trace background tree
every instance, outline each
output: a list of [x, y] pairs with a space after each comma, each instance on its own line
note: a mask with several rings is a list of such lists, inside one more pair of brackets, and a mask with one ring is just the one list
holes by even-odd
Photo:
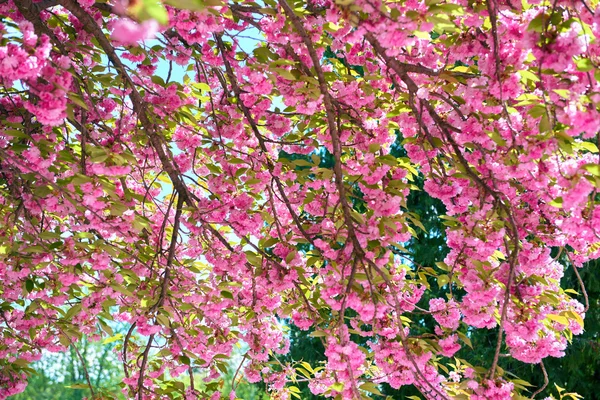
[[[82, 363], [72, 347], [68, 352], [51, 355], [47, 355], [32, 365], [36, 373], [30, 377], [25, 391], [12, 397], [15, 400], [81, 400], [89, 397], [90, 393]], [[112, 346], [108, 344], [104, 345], [99, 342], [91, 342], [84, 338], [80, 342], [79, 350], [86, 363], [86, 368], [93, 385], [107, 399], [120, 399], [124, 398], [120, 392], [118, 384], [122, 381], [122, 373], [118, 361], [112, 352]]]

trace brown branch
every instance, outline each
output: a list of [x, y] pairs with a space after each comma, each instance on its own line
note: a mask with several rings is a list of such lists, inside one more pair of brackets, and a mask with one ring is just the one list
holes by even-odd
[[276, 184], [278, 191], [282, 197], [283, 201], [291, 215], [294, 222], [306, 240], [314, 246], [313, 239], [306, 231], [302, 225], [300, 220], [285, 192], [281, 179], [273, 174], [275, 167], [269, 158], [269, 154], [263, 137], [259, 131], [255, 120], [250, 110], [244, 104], [241, 98], [242, 92], [238, 84], [232, 67], [227, 57], [224, 44], [220, 35], [215, 33], [214, 37], [222, 56], [223, 61], [225, 65], [227, 75], [230, 81], [234, 93], [237, 99], [238, 106], [242, 111], [252, 130], [254, 135], [258, 141], [261, 150], [266, 161], [267, 166]]
[[338, 324], [342, 324], [344, 320], [344, 317], [347, 303], [347, 299], [349, 295], [355, 278], [357, 267], [358, 257], [353, 260], [352, 266], [345, 291], [340, 309], [339, 315]]
[[146, 347], [143, 354], [142, 363], [140, 367], [139, 377], [137, 390], [138, 400], [143, 400], [144, 376], [150, 349], [155, 335], [151, 334], [146, 345]]
[[542, 360], [539, 364], [544, 376], [544, 384], [533, 393], [531, 397], [533, 399], [547, 387], [549, 383], [549, 378], [543, 362]]
[[151, 307], [150, 312], [158, 309], [163, 305], [170, 280], [170, 273], [174, 258], [179, 232], [182, 210], [184, 201], [182, 196], [178, 195], [178, 199], [176, 209], [176, 213], [174, 219], [172, 236], [168, 254], [167, 261], [162, 282], [159, 298], [155, 304]]
[[487, 0], [486, 4], [490, 21], [492, 34], [493, 44], [493, 50], [495, 61], [495, 71], [496, 77], [499, 87], [500, 93], [502, 93], [501, 80], [501, 59], [499, 53], [499, 42], [497, 30], [497, 5], [495, 0]]
[[[342, 146], [335, 119], [335, 110], [331, 95], [329, 92], [319, 58], [315, 50], [311, 39], [304, 27], [302, 21], [295, 15], [293, 10], [285, 0], [279, 0], [279, 3], [302, 39], [308, 51], [318, 78], [319, 86], [323, 99], [329, 131], [332, 140], [333, 154], [335, 162], [333, 167], [336, 185], [339, 193], [344, 219], [348, 233], [348, 237], [353, 245], [353, 252], [359, 258], [363, 259], [373, 268], [379, 273], [390, 287], [391, 283], [387, 277], [379, 267], [373, 262], [365, 257], [365, 254], [357, 238], [353, 220], [351, 216], [351, 207], [349, 206], [343, 180], [343, 173], [341, 165]], [[429, 386], [430, 390], [443, 399], [448, 398], [431, 384], [424, 376], [418, 367], [416, 362], [410, 353], [400, 317], [401, 311], [397, 297], [396, 299], [397, 306], [396, 311], [399, 324], [399, 332], [404, 349], [407, 356], [415, 369], [415, 373], [421, 378], [425, 385]], [[347, 285], [352, 285], [351, 279]]]
[[[461, 132], [458, 129], [453, 127], [444, 121], [435, 110], [429, 101], [422, 99], [420, 101], [445, 137], [466, 173], [473, 179], [473, 181], [495, 200], [500, 209], [506, 214], [509, 230], [508, 234], [512, 242], [512, 251], [509, 247], [508, 243], [505, 243], [507, 253], [509, 256], [509, 270], [499, 324], [499, 333], [494, 356], [492, 364], [490, 368], [490, 379], [493, 379], [496, 370], [503, 337], [503, 325], [506, 318], [510, 296], [510, 292], [516, 266], [519, 249], [519, 233], [512, 208], [508, 199], [505, 204], [505, 196], [492, 188], [478, 175], [473, 171], [468, 162], [464, 157], [460, 148], [450, 132], [450, 130]], [[398, 74], [411, 93], [416, 93], [418, 89], [417, 85], [407, 73], [403, 66], [394, 59], [386, 55], [385, 50], [373, 35], [368, 33], [366, 37], [380, 57]]]
[[569, 260], [575, 274], [583, 295], [584, 296], [585, 304], [584, 313], [585, 313], [589, 310], [589, 306], [590, 306], [588, 294], [585, 287], [584, 283], [577, 269], [577, 268], [573, 262], [569, 253], [567, 251], [567, 256]]
[[237, 386], [237, 384], [235, 381], [243, 365], [247, 358], [247, 354], [245, 354], [242, 359], [235, 372], [232, 379], [232, 390], [236, 391], [235, 390]]

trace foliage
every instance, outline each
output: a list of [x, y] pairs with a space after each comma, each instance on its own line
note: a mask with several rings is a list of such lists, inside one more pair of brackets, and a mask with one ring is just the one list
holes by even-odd
[[[558, 397], [570, 398], [575, 377], [592, 379], [597, 368], [582, 368], [571, 380], [556, 372], [575, 360], [564, 356], [569, 344], [595, 351], [598, 333], [583, 331], [586, 312], [597, 327], [597, 297], [584, 296], [583, 277], [594, 285], [598, 268], [581, 268], [600, 256], [599, 67], [600, 10], [597, 2], [499, 1], [264, 0], [260, 2], [209, 0], [9, 0], [0, 2], [0, 275], [0, 399], [23, 391], [42, 352], [81, 354], [87, 336], [115, 346], [123, 372], [122, 395], [140, 400], [164, 398], [221, 398], [238, 344], [246, 349], [239, 372], [230, 381], [262, 382], [272, 398], [300, 398], [303, 389], [320, 396], [344, 399], [371, 398], [389, 393], [439, 399], [522, 399], [550, 389]], [[86, 370], [82, 369], [91, 399], [105, 396]], [[302, 350], [299, 331], [307, 331], [322, 345]], [[260, 395], [256, 388], [240, 384], [238, 397]], [[127, 326], [126, 333], [113, 331], [119, 322]]]
[[[72, 347], [68, 352], [48, 355], [31, 365], [37, 372], [29, 378], [25, 391], [12, 397], [13, 400], [81, 400], [90, 396], [90, 391], [86, 381], [83, 365]], [[120, 399], [124, 397], [120, 394], [118, 385], [122, 378], [118, 362], [112, 351], [112, 346], [84, 339], [79, 342], [79, 349], [84, 359], [93, 385], [101, 391], [105, 399]]]

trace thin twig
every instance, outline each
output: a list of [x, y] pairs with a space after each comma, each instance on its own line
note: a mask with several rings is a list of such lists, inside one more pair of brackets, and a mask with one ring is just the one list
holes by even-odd
[[543, 373], [544, 379], [544, 384], [533, 393], [531, 397], [533, 399], [547, 387], [549, 383], [549, 378], [546, 370], [543, 361], [540, 361], [539, 365]]
[[577, 279], [583, 295], [584, 296], [585, 304], [584, 313], [585, 313], [589, 310], [589, 306], [590, 306], [588, 294], [585, 287], [584, 283], [579, 273], [577, 268], [573, 262], [569, 253], [568, 252], [566, 253]]

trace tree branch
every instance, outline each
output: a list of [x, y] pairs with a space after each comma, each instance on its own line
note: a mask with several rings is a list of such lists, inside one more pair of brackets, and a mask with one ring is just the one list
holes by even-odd
[[297, 214], [293, 208], [289, 199], [286, 194], [280, 178], [273, 174], [275, 167], [269, 157], [269, 154], [263, 137], [259, 131], [256, 122], [253, 117], [251, 111], [244, 104], [241, 98], [242, 91], [239, 86], [234, 72], [225, 52], [225, 47], [222, 40], [221, 35], [215, 33], [214, 37], [221, 54], [226, 70], [229, 79], [234, 93], [237, 99], [237, 105], [242, 111], [252, 130], [254, 135], [258, 141], [262, 152], [271, 175], [275, 181], [278, 191], [282, 197], [283, 201], [291, 215], [294, 222], [306, 240], [314, 246], [313, 240], [303, 227]]

